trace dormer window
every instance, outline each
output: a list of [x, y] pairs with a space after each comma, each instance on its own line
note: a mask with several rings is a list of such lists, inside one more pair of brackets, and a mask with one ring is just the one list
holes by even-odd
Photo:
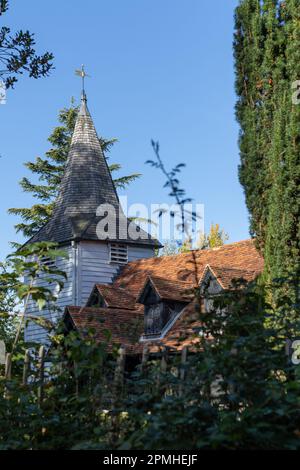
[[88, 300], [87, 305], [88, 307], [99, 308], [106, 308], [107, 306], [103, 298], [103, 297], [97, 288], [94, 288], [90, 297]]
[[178, 281], [171, 281], [151, 276], [147, 280], [136, 302], [142, 303], [144, 306], [144, 333], [143, 338], [148, 340], [156, 338], [163, 334], [168, 327], [175, 320], [185, 307], [192, 299], [191, 292], [191, 284]]
[[87, 307], [106, 308], [120, 308], [124, 310], [135, 310], [136, 306], [136, 299], [134, 295], [130, 294], [127, 290], [117, 287], [113, 285], [101, 284], [96, 284], [88, 301], [86, 305]]
[[110, 246], [110, 263], [121, 264], [127, 264], [128, 262], [128, 246], [125, 244], [112, 243], [108, 246]]

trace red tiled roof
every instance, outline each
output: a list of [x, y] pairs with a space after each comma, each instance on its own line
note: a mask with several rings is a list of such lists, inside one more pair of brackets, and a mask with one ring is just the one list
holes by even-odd
[[197, 302], [194, 301], [185, 307], [179, 318], [161, 340], [148, 342], [149, 351], [154, 353], [160, 350], [160, 348], [165, 347], [175, 350], [180, 351], [185, 347], [189, 347], [189, 349], [193, 349], [193, 347], [199, 343], [199, 336], [196, 329], [201, 326], [199, 306], [197, 306]]
[[[139, 344], [139, 339], [143, 332], [144, 327], [143, 318], [143, 306], [135, 310], [95, 308], [87, 307], [80, 307], [68, 306], [65, 311], [64, 318], [71, 317], [74, 328], [83, 334], [92, 328], [94, 331], [94, 338], [100, 342], [108, 342], [108, 349], [111, 349], [113, 345], [117, 345], [124, 346], [128, 354], [137, 353], [143, 349]], [[111, 341], [108, 341], [107, 334], [107, 330], [111, 335]]]
[[204, 278], [207, 272], [210, 271], [216, 278], [223, 289], [230, 289], [234, 287], [233, 282], [235, 280], [244, 280], [248, 282], [254, 281], [258, 274], [256, 271], [251, 271], [244, 269], [240, 269], [224, 267], [219, 267], [207, 265], [203, 273], [200, 283]]
[[[263, 271], [263, 259], [256, 249], [253, 240], [248, 240], [224, 246], [210, 250], [199, 250], [177, 255], [138, 260], [130, 263], [125, 266], [113, 285], [97, 285], [110, 308], [93, 308], [67, 307], [65, 315], [69, 315], [75, 328], [82, 331], [91, 327], [95, 329], [95, 336], [98, 341], [106, 341], [105, 330], [109, 330], [112, 335], [112, 344], [124, 345], [128, 354], [141, 354], [144, 344], [138, 341], [143, 333], [143, 306], [139, 304], [133, 304], [133, 299], [137, 297], [149, 276], [162, 298], [182, 298], [185, 288], [197, 287], [208, 267], [208, 265], [225, 290], [230, 287], [233, 278], [243, 278], [250, 281]], [[195, 334], [194, 328], [200, 325], [200, 318], [193, 301], [182, 312], [180, 316], [161, 341], [148, 342], [151, 352], [157, 351], [162, 345], [179, 350], [187, 345], [191, 347], [200, 340]]]
[[139, 260], [128, 263], [124, 268], [114, 283], [114, 286], [124, 288], [137, 297], [148, 276], [159, 277], [171, 281], [189, 282], [195, 286], [198, 285], [207, 264], [221, 268], [226, 268], [252, 272], [256, 275], [260, 274], [263, 269], [263, 259], [256, 249], [253, 240], [248, 240], [226, 245], [219, 248], [206, 250], [197, 250], [186, 253], [170, 256], [166, 256]]
[[136, 302], [135, 296], [125, 290], [121, 288], [117, 288], [116, 286], [103, 284], [96, 284], [95, 287], [103, 298], [107, 304], [108, 308], [114, 308], [131, 309], [129, 310], [135, 309], [137, 305]]
[[149, 276], [146, 281], [137, 299], [139, 302], [143, 294], [143, 293], [150, 280], [160, 298], [163, 300], [186, 301], [190, 301], [193, 297], [193, 284], [189, 282], [184, 282], [171, 280], [153, 276]]
[[[167, 347], [173, 350], [181, 350], [186, 346], [192, 347], [200, 341], [194, 329], [200, 326], [200, 318], [194, 302], [192, 302], [185, 307], [180, 317], [171, 328], [163, 339], [155, 341], [143, 342], [139, 341], [144, 331], [143, 313], [143, 309], [133, 311], [118, 309], [109, 309], [85, 307], [83, 308], [70, 306], [66, 308], [64, 318], [70, 317], [74, 327], [78, 331], [83, 335], [90, 330], [94, 330], [94, 337], [96, 341], [104, 343], [108, 342], [108, 350], [112, 350], [113, 346], [124, 346], [128, 355], [141, 354], [146, 344], [150, 353], [158, 352], [163, 347]], [[111, 335], [111, 340], [107, 339], [107, 330]]]

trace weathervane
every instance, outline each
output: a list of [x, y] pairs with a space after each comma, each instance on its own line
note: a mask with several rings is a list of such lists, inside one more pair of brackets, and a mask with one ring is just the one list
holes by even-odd
[[82, 64], [81, 69], [76, 69], [75, 72], [76, 75], [81, 77], [82, 79], [82, 94], [84, 98], [85, 96], [85, 77], [89, 77], [88, 73], [87, 75], [84, 69], [84, 64], [83, 66]]

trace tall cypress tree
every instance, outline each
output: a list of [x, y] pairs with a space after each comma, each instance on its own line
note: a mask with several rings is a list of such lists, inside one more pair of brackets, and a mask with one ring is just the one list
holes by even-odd
[[[9, 213], [21, 217], [22, 221], [15, 226], [16, 230], [22, 233], [26, 237], [31, 237], [48, 221], [52, 213], [59, 186], [64, 172], [72, 137], [79, 108], [72, 104], [70, 108], [65, 108], [60, 111], [58, 119], [61, 125], [55, 128], [48, 139], [52, 147], [45, 155], [45, 158], [38, 157], [32, 162], [25, 163], [25, 166], [38, 178], [38, 183], [30, 181], [26, 176], [20, 182], [21, 187], [26, 193], [31, 193], [38, 202], [31, 207], [27, 208], [13, 208], [9, 209]], [[140, 176], [138, 173], [115, 178], [114, 182], [117, 188], [123, 188]], [[109, 140], [100, 138], [100, 143], [103, 151], [106, 157], [111, 147], [116, 141], [116, 139]], [[113, 174], [121, 169], [121, 165], [116, 163], [109, 165], [110, 170]]]
[[300, 79], [300, 4], [299, 0], [288, 0], [282, 4], [283, 8], [285, 52], [285, 74], [282, 81], [285, 91], [279, 98], [283, 100], [283, 111], [286, 123], [284, 138], [284, 146], [278, 169], [278, 176], [282, 192], [282, 211], [280, 215], [279, 221], [270, 221], [269, 231], [273, 230], [273, 228], [278, 222], [281, 229], [280, 237], [276, 242], [275, 248], [276, 264], [270, 259], [270, 266], [274, 268], [272, 272], [273, 275], [294, 275], [296, 272], [299, 277], [300, 265], [300, 104], [293, 103], [292, 98], [292, 85], [295, 81]]
[[235, 54], [236, 64], [237, 118], [241, 127], [240, 142], [241, 163], [240, 168], [240, 181], [244, 188], [247, 206], [250, 212], [251, 232], [257, 239], [258, 246], [265, 256], [267, 279], [297, 274], [300, 266], [300, 230], [299, 226], [300, 206], [300, 106], [292, 103], [293, 82], [300, 79], [300, 0], [241, 0], [236, 12]]
[[257, 201], [263, 192], [266, 178], [265, 162], [261, 153], [261, 133], [263, 116], [260, 112], [261, 103], [264, 95], [264, 83], [260, 71], [263, 59], [263, 27], [259, 0], [246, 0], [241, 2], [235, 12], [236, 28], [234, 40], [234, 44], [236, 67], [236, 90], [238, 97], [236, 108], [236, 115], [240, 125], [240, 135], [239, 139], [241, 163], [239, 170], [240, 181], [244, 187], [246, 196], [246, 202], [251, 215], [250, 224], [251, 233], [257, 235], [260, 244], [263, 238], [265, 223], [265, 208], [263, 204], [257, 205]]

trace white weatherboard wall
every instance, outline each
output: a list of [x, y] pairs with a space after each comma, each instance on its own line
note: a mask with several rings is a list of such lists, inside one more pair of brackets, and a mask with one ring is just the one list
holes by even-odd
[[[60, 258], [56, 260], [56, 265], [58, 269], [64, 271], [68, 277], [64, 282], [64, 287], [58, 294], [58, 299], [55, 305], [61, 310], [57, 312], [52, 312], [46, 309], [40, 312], [35, 304], [31, 300], [27, 309], [27, 315], [42, 316], [50, 320], [54, 321], [62, 315], [66, 306], [74, 305], [79, 306], [84, 306], [88, 299], [95, 284], [97, 283], [110, 284], [119, 273], [121, 266], [115, 263], [110, 263], [109, 256], [109, 244], [105, 242], [82, 241], [75, 245], [64, 248], [68, 255], [68, 259]], [[41, 327], [30, 321], [25, 331], [25, 340], [30, 341], [45, 342], [48, 333]], [[147, 247], [128, 245], [128, 262], [139, 259], [153, 257], [154, 255], [154, 248]], [[40, 286], [50, 287], [41, 277], [37, 284]]]
[[[81, 242], [78, 247], [78, 268], [79, 276], [78, 280], [79, 286], [79, 294], [78, 301], [79, 305], [84, 305], [87, 301], [95, 283], [109, 284], [112, 283], [114, 279], [118, 274], [121, 266], [114, 263], [110, 263], [109, 256], [109, 243], [89, 242]], [[128, 262], [139, 259], [152, 257], [154, 256], [154, 252], [153, 248], [128, 245]]]

